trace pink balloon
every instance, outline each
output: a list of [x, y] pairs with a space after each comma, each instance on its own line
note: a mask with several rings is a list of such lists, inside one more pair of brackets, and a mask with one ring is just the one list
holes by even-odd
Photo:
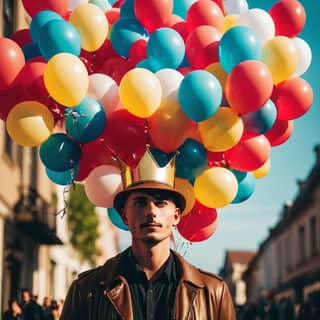
[[22, 0], [23, 5], [28, 14], [32, 17], [42, 10], [49, 10], [54, 11], [61, 15], [61, 16], [65, 16], [67, 14], [68, 10], [68, 0], [43, 0], [39, 1], [31, 0]]
[[277, 146], [282, 144], [288, 140], [292, 134], [293, 130], [293, 120], [283, 120], [277, 119], [270, 130], [269, 130], [264, 134], [269, 141], [271, 146]]

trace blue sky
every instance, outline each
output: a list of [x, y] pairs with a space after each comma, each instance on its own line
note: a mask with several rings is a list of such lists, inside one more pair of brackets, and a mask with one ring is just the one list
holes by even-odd
[[[284, 203], [294, 199], [298, 191], [297, 181], [306, 178], [315, 163], [315, 154], [313, 150], [316, 144], [320, 144], [320, 107], [319, 103], [320, 41], [320, 1], [303, 0], [299, 2], [304, 6], [307, 16], [306, 24], [303, 30], [298, 36], [308, 43], [312, 51], [312, 63], [308, 70], [302, 77], [313, 87], [314, 101], [312, 106], [306, 114], [294, 121], [294, 130], [289, 140], [282, 145], [272, 148], [271, 155], [271, 169], [267, 176], [262, 179], [257, 180], [256, 188], [252, 197], [242, 204], [231, 205], [218, 210], [219, 216], [218, 228], [214, 235], [204, 242], [194, 243], [186, 249], [185, 257], [192, 263], [210, 272], [218, 272], [224, 261], [225, 249], [256, 250], [261, 242], [268, 236], [269, 228], [274, 226], [279, 219]], [[250, 8], [260, 8], [268, 11], [276, 1], [268, 0], [253, 0], [247, 1]]]

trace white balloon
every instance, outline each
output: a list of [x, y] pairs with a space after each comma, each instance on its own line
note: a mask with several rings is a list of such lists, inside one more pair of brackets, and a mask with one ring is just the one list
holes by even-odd
[[224, 3], [224, 7], [228, 15], [229, 14], [240, 14], [248, 10], [249, 8], [248, 4], [246, 0], [225, 0]]
[[237, 24], [246, 26], [252, 29], [256, 32], [260, 39], [262, 44], [275, 36], [275, 27], [274, 22], [269, 13], [261, 9], [255, 8], [242, 12], [240, 15]]
[[305, 73], [308, 69], [311, 63], [312, 57], [312, 52], [310, 47], [307, 42], [300, 38], [296, 37], [292, 39], [292, 43], [293, 42], [298, 52], [299, 56], [299, 60], [298, 65], [295, 71], [292, 76], [293, 77], [298, 77]]
[[86, 4], [90, 1], [88, 0], [69, 0], [68, 5], [69, 10], [72, 11], [78, 7], [79, 6], [83, 4]]
[[178, 89], [182, 80], [184, 76], [178, 71], [174, 69], [166, 68], [160, 70], [155, 73], [156, 76], [160, 82], [162, 89], [162, 99], [161, 104], [176, 102], [178, 100], [177, 96], [178, 92]]
[[119, 88], [115, 81], [110, 77], [104, 74], [100, 73], [96, 73], [89, 76], [89, 87], [87, 93], [87, 95], [99, 101], [102, 105], [107, 115], [111, 113], [119, 106], [120, 102], [119, 92]]

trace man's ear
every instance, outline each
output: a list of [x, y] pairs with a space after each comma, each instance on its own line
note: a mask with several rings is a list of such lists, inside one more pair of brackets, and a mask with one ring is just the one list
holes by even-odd
[[175, 210], [174, 217], [175, 223], [174, 221], [173, 226], [176, 226], [180, 221], [181, 216], [181, 212], [180, 208], [177, 207]]
[[125, 209], [123, 208], [121, 209], [120, 210], [120, 215], [123, 221], [126, 225], [128, 225], [127, 218], [125, 211]]

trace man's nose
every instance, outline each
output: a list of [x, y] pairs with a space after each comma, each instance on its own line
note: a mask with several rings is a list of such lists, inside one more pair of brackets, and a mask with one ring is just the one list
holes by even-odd
[[150, 199], [149, 201], [148, 199], [147, 207], [148, 215], [156, 216], [154, 215], [156, 215], [157, 207], [154, 201], [155, 200]]

